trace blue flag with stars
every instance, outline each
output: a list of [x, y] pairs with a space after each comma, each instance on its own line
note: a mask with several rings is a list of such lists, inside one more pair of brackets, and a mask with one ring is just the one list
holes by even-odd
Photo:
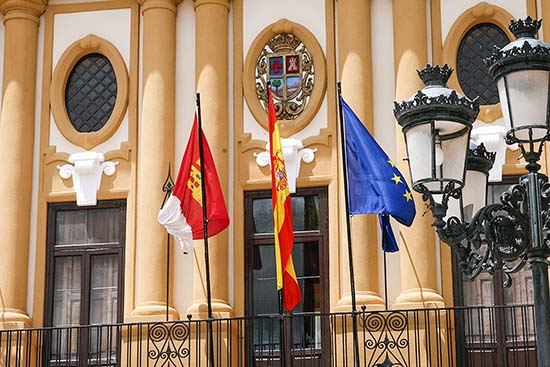
[[410, 227], [414, 219], [416, 212], [412, 194], [404, 178], [391, 160], [374, 139], [353, 111], [340, 96], [345, 129], [346, 151], [349, 203], [350, 214], [379, 214], [379, 220], [382, 231], [382, 246], [385, 252], [398, 252], [397, 243], [390, 225], [389, 214], [402, 224]]

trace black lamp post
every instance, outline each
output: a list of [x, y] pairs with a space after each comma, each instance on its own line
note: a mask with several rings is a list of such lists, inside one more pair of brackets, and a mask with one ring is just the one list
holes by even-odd
[[[550, 140], [550, 45], [534, 38], [542, 22], [529, 18], [511, 22], [509, 28], [517, 38], [485, 60], [497, 84], [504, 117], [508, 130], [506, 137], [506, 144], [519, 144], [528, 173], [522, 176], [519, 182], [501, 196], [501, 203], [485, 205], [478, 210], [469, 222], [462, 216], [448, 216], [449, 203], [457, 199], [462, 206], [465, 182], [465, 164], [470, 131], [479, 111], [479, 105], [447, 88], [445, 84], [452, 71], [448, 66], [428, 66], [418, 74], [427, 86], [408, 100], [395, 104], [394, 113], [405, 134], [413, 189], [421, 194], [434, 215], [434, 225], [440, 238], [453, 247], [458, 254], [462, 271], [472, 279], [484, 270], [491, 272], [501, 268], [505, 275], [505, 286], [511, 283], [510, 273], [520, 270], [528, 262], [532, 265], [538, 366], [550, 366], [550, 304], [548, 274], [548, 258], [550, 254], [550, 187], [547, 176], [539, 173], [539, 162], [545, 142]], [[479, 164], [487, 170], [487, 163], [495, 157], [478, 151]]]

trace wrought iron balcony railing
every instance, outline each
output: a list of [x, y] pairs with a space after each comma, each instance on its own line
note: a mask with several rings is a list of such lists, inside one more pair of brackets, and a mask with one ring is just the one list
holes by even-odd
[[[533, 308], [530, 304], [495, 307], [467, 307], [371, 312], [363, 310], [357, 314], [359, 337], [359, 362], [354, 361], [351, 313], [311, 314], [246, 318], [216, 319], [212, 321], [214, 366], [280, 366], [280, 322], [285, 322], [286, 366], [370, 366], [375, 367], [412, 366], [537, 366]], [[209, 366], [208, 321], [189, 319], [173, 322], [78, 326], [9, 330], [0, 330], [0, 366], [151, 366], [155, 367], [182, 366]]]

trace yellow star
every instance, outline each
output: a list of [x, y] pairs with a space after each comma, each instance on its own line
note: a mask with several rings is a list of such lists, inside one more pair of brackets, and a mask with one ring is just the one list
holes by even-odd
[[406, 190], [405, 194], [402, 195], [406, 198], [406, 200], [407, 202], [413, 200], [412, 194], [407, 190]]
[[394, 177], [390, 179], [393, 180], [396, 184], [396, 185], [400, 183], [402, 183], [401, 178], [401, 177], [397, 175], [394, 173], [393, 172]]
[[395, 165], [391, 159], [390, 158], [387, 162], [392, 166], [390, 167], [395, 167]]

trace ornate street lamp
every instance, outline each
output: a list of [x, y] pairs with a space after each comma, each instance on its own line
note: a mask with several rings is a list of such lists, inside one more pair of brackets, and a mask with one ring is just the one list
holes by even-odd
[[[464, 165], [471, 126], [479, 111], [478, 104], [445, 87], [452, 70], [446, 66], [428, 66], [418, 73], [426, 86], [409, 100], [395, 104], [394, 112], [405, 136], [413, 189], [420, 193], [432, 212], [437, 233], [442, 240], [452, 246], [458, 254], [461, 270], [471, 279], [484, 270], [491, 273], [501, 268], [505, 275], [505, 286], [512, 284], [509, 274], [521, 269], [528, 262], [532, 265], [538, 366], [550, 366], [550, 302], [548, 278], [548, 258], [550, 254], [550, 185], [546, 176], [538, 172], [541, 167], [539, 163], [545, 141], [550, 141], [550, 45], [534, 38], [542, 22], [529, 18], [511, 22], [509, 27], [517, 39], [501, 49], [496, 49], [486, 62], [497, 84], [504, 117], [508, 130], [506, 137], [506, 144], [519, 144], [528, 172], [520, 178], [519, 184], [513, 186], [499, 198], [501, 203], [483, 205], [469, 222], [462, 216], [448, 216], [449, 203], [451, 199], [463, 202], [465, 196]], [[485, 160], [495, 159], [489, 155], [481, 154]]]

